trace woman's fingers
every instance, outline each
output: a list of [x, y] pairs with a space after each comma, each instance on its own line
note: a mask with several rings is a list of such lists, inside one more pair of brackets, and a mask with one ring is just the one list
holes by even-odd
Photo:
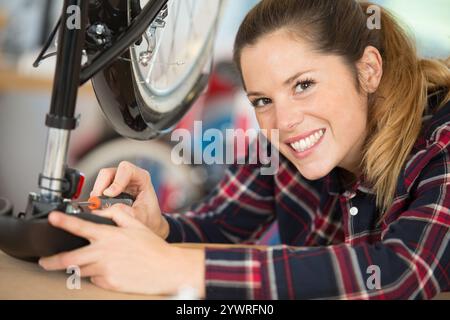
[[91, 212], [94, 214], [103, 217], [111, 219], [113, 219], [113, 213], [117, 210], [110, 210], [113, 208], [121, 210], [125, 213], [134, 218], [135, 218], [135, 214], [133, 208], [125, 204], [120, 204], [120, 203], [112, 206], [108, 208], [100, 210], [95, 210]]
[[91, 264], [96, 261], [99, 257], [97, 253], [92, 246], [86, 246], [79, 249], [73, 251], [67, 252], [62, 253], [48, 257], [41, 258], [39, 261], [39, 265], [48, 271], [59, 270], [65, 270], [72, 266], [76, 266], [80, 267], [82, 266]]
[[103, 195], [103, 191], [110, 186], [114, 179], [117, 169], [118, 168], [105, 168], [100, 170], [95, 182], [93, 189], [90, 194], [92, 196], [99, 196]]
[[100, 276], [94, 275], [90, 277], [91, 284], [92, 283], [98, 287], [103, 288], [101, 289], [111, 290], [113, 289], [106, 280], [103, 276]]
[[102, 210], [96, 212], [96, 214], [112, 219], [119, 227], [136, 227], [141, 228], [146, 226], [141, 223], [135, 218], [134, 209], [128, 205], [122, 204], [115, 204], [109, 208]]
[[100, 263], [94, 263], [86, 265], [80, 268], [80, 276], [89, 278], [102, 275], [103, 271], [103, 270], [101, 267]]
[[106, 226], [90, 222], [80, 219], [76, 217], [67, 215], [60, 212], [53, 212], [49, 215], [48, 219], [51, 225], [64, 230], [75, 235], [86, 239], [90, 241], [97, 240], [105, 234], [105, 228], [109, 228]]
[[[114, 197], [118, 195], [126, 190], [130, 193], [135, 196], [141, 191], [146, 188], [150, 188], [150, 176], [148, 172], [136, 166], [131, 163], [126, 161], [122, 161], [119, 165], [115, 174], [114, 179], [112, 183], [107, 189], [103, 191], [103, 194], [110, 197]], [[137, 187], [137, 190], [131, 191], [129, 187], [130, 183], [131, 184]]]
[[100, 196], [104, 195], [110, 197], [117, 197], [121, 192], [126, 192], [136, 197], [141, 191], [148, 189], [152, 189], [150, 174], [145, 170], [136, 166], [131, 163], [126, 161], [122, 161], [117, 168], [109, 168], [101, 169], [98, 175], [91, 193], [89, 194], [92, 196]]

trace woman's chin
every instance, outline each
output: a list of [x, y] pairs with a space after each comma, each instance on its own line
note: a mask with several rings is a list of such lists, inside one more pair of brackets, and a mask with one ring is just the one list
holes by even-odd
[[294, 164], [300, 173], [303, 177], [309, 180], [317, 180], [322, 178], [329, 174], [332, 169], [325, 165], [305, 165], [295, 164], [294, 162]]
[[315, 181], [313, 180], [317, 180], [322, 178], [327, 175], [326, 174], [312, 173], [309, 172], [303, 173], [300, 170], [301, 175], [308, 180]]
[[278, 150], [295, 166], [302, 176], [309, 180], [317, 180], [322, 178], [329, 174], [333, 168], [333, 164], [329, 160], [329, 155], [327, 160], [320, 156], [318, 161], [316, 156], [315, 159], [308, 159], [310, 158], [303, 159], [299, 159], [293, 156], [292, 151], [286, 148], [283, 148]]

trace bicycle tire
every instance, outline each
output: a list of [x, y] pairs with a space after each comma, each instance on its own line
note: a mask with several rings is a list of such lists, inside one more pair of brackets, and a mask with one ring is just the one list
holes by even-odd
[[[205, 40], [205, 44], [198, 58], [195, 62], [195, 72], [191, 72], [183, 83], [183, 87], [173, 91], [169, 94], [161, 95], [153, 94], [149, 96], [146, 88], [141, 85], [137, 79], [132, 53], [130, 49], [92, 78], [93, 88], [101, 108], [106, 117], [114, 129], [121, 135], [128, 138], [139, 140], [150, 140], [167, 133], [176, 125], [187, 112], [195, 101], [202, 93], [206, 87], [210, 73], [205, 71], [205, 65], [210, 61], [208, 55], [212, 54], [212, 50], [215, 34], [215, 29]], [[214, 28], [216, 28], [220, 13], [219, 11], [215, 20]], [[119, 21], [124, 26], [130, 22], [128, 17], [127, 21]], [[219, 0], [221, 10], [223, 5], [222, 0]]]

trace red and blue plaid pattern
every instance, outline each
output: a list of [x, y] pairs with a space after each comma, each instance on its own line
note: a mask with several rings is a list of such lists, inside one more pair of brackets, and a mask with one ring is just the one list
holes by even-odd
[[[359, 181], [347, 188], [340, 182], [340, 169], [336, 168], [325, 177], [314, 181], [307, 181], [288, 160], [281, 158], [279, 172], [273, 176], [259, 175], [259, 165], [231, 165], [220, 185], [200, 204], [186, 214], [167, 215], [170, 226], [169, 242], [255, 243], [273, 221], [277, 219], [282, 245], [259, 249], [206, 249], [206, 299], [431, 299], [440, 292], [450, 290], [449, 270], [450, 262], [450, 146], [450, 102], [430, 116], [424, 117], [423, 130], [399, 178], [394, 202], [385, 214], [375, 207], [375, 196], [370, 187]], [[367, 285], [372, 265], [379, 268], [380, 287], [374, 288]], [[429, 107], [426, 111], [430, 112], [435, 108]]]

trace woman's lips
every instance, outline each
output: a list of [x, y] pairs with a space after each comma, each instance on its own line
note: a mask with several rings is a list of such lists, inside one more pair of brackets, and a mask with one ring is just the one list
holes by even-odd
[[326, 131], [326, 129], [325, 128], [321, 128], [319, 129], [313, 130], [291, 138], [285, 140], [284, 143], [288, 144], [293, 143], [302, 139], [304, 139], [308, 137], [317, 132], [322, 131]]

